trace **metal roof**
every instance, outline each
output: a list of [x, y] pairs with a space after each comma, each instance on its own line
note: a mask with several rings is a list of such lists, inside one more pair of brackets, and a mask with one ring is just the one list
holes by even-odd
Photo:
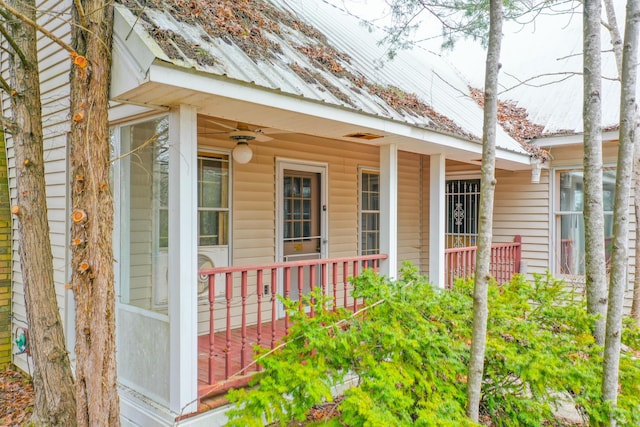
[[[384, 46], [377, 44], [384, 36], [378, 29], [365, 26], [356, 18], [321, 0], [257, 0], [206, 2], [208, 10], [180, 10], [175, 8], [176, 3], [162, 0], [150, 0], [142, 7], [134, 0], [118, 0], [133, 13], [150, 36], [146, 43], [158, 43], [148, 48], [160, 59], [179, 66], [243, 82], [272, 91], [281, 92], [368, 114], [478, 142], [482, 133], [483, 111], [471, 97], [467, 81], [454, 67], [437, 54], [418, 48], [400, 51], [391, 61]], [[220, 8], [212, 15], [213, 7], [233, 8], [238, 4], [248, 5], [263, 12], [266, 23], [248, 22], [244, 29], [232, 27], [220, 13]], [[516, 153], [525, 153], [521, 145], [498, 126], [496, 147]], [[221, 29], [224, 25], [240, 34], [224, 33]]]

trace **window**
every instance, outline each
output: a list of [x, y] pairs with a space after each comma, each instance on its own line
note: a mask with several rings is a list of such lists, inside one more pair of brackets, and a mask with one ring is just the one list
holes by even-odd
[[[573, 275], [585, 275], [584, 256], [585, 247], [583, 210], [584, 204], [583, 170], [558, 171], [557, 176], [559, 190], [557, 194], [555, 210], [556, 224], [556, 271], [562, 274]], [[605, 230], [605, 250], [607, 262], [611, 254], [611, 244], [613, 224], [613, 210], [615, 186], [615, 169], [604, 169], [603, 174], [603, 199]]]
[[450, 248], [475, 246], [478, 232], [478, 215], [480, 192], [480, 179], [456, 179], [456, 180], [446, 180], [445, 196], [446, 200], [446, 231], [445, 235], [446, 243], [446, 248]]
[[112, 133], [112, 145], [119, 148], [119, 154], [121, 158], [118, 162], [119, 192], [120, 257], [118, 261], [120, 268], [120, 296], [121, 302], [146, 309], [161, 309], [166, 306], [167, 285], [168, 211], [168, 171], [169, 165], [168, 146], [168, 135], [169, 121], [167, 116], [148, 120], [115, 128]]
[[311, 173], [307, 174], [303, 172], [289, 172], [285, 171], [284, 182], [283, 206], [284, 216], [283, 230], [285, 241], [306, 241], [313, 237], [319, 236], [319, 223], [314, 217], [313, 213], [319, 203], [316, 182], [318, 178]]
[[229, 234], [229, 163], [228, 156], [209, 154], [198, 158], [198, 246], [228, 246]]
[[360, 175], [360, 255], [379, 254], [380, 250], [380, 198], [379, 173], [373, 171], [361, 170]]

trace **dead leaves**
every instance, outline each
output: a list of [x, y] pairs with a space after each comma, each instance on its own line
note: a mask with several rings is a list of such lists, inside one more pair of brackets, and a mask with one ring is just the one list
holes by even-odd
[[26, 376], [17, 371], [8, 368], [0, 374], [0, 425], [7, 426], [17, 426], [22, 425], [30, 419], [33, 409], [34, 395], [32, 383]]

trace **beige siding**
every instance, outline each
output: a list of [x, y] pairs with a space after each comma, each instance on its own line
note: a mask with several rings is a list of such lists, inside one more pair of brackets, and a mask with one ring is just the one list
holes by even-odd
[[543, 273], [549, 268], [549, 247], [550, 241], [549, 212], [549, 188], [548, 171], [543, 170], [539, 184], [531, 184], [531, 171], [514, 172], [499, 170], [495, 172], [497, 181], [494, 204], [494, 219], [493, 242], [512, 242], [515, 235], [520, 235], [522, 239], [522, 258], [527, 265], [527, 273]]
[[405, 260], [420, 268], [422, 250], [421, 239], [421, 232], [423, 223], [422, 214], [422, 176], [420, 155], [404, 152], [399, 152], [398, 157], [398, 224], [397, 231], [399, 268]]
[[421, 208], [422, 214], [421, 245], [422, 249], [421, 254], [420, 274], [428, 275], [429, 271], [429, 242], [430, 234], [429, 230], [430, 226], [430, 158], [426, 156], [422, 156], [421, 159], [422, 171], [421, 182], [422, 186], [421, 193]]
[[[372, 146], [334, 141], [306, 136], [304, 141], [293, 141], [275, 138], [268, 142], [251, 142], [254, 153], [252, 161], [244, 166], [233, 162], [232, 196], [233, 200], [232, 241], [232, 264], [237, 265], [264, 264], [276, 262], [276, 208], [276, 159], [285, 159], [289, 161], [314, 162], [327, 164], [328, 197], [328, 257], [352, 256], [358, 254], [358, 168], [362, 166], [378, 169], [379, 149]], [[200, 147], [230, 151], [234, 146], [233, 142], [200, 136]], [[257, 314], [257, 290], [253, 284], [248, 294], [247, 311], [249, 322], [255, 321]], [[207, 331], [208, 306], [201, 304], [199, 312], [200, 332]], [[215, 305], [216, 314], [216, 325], [224, 325], [224, 300], [219, 300]], [[270, 294], [264, 296], [262, 319], [270, 319], [271, 311]], [[234, 300], [232, 325], [239, 325], [241, 318], [241, 305]], [[240, 297], [240, 283], [234, 283], [233, 295]], [[269, 278], [265, 278], [265, 284], [270, 284]], [[250, 283], [256, 283], [250, 278]]]

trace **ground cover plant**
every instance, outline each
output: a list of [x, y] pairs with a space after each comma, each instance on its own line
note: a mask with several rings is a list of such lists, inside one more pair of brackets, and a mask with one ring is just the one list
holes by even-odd
[[[276, 351], [262, 350], [259, 361], [264, 370], [253, 379], [254, 388], [229, 392], [229, 399], [239, 405], [229, 413], [231, 426], [261, 426], [266, 421], [284, 426], [294, 420], [303, 421], [315, 405], [333, 401], [336, 386], [346, 383], [351, 386], [344, 390], [330, 415], [343, 426], [457, 426], [474, 425], [465, 415], [467, 366], [471, 336], [472, 296], [473, 282], [460, 280], [452, 290], [435, 289], [409, 265], [404, 267], [400, 280], [392, 282], [369, 271], [354, 279], [354, 295], [364, 299], [368, 305], [355, 313], [331, 307], [331, 300], [319, 292], [312, 293], [305, 303], [315, 305], [316, 318], [299, 311], [298, 302], [286, 302], [294, 323], [282, 345]], [[554, 410], [559, 400], [570, 397], [588, 422], [606, 421], [611, 409], [600, 404], [601, 348], [595, 345], [589, 327], [594, 323], [587, 313], [582, 297], [549, 276], [540, 276], [531, 282], [518, 275], [511, 282], [501, 285], [491, 284], [486, 364], [481, 409], [483, 422], [497, 426], [526, 426], [557, 425]], [[623, 337], [626, 348], [622, 355], [620, 395], [615, 413], [619, 425], [640, 425], [640, 363], [638, 356], [640, 333], [629, 325]]]

